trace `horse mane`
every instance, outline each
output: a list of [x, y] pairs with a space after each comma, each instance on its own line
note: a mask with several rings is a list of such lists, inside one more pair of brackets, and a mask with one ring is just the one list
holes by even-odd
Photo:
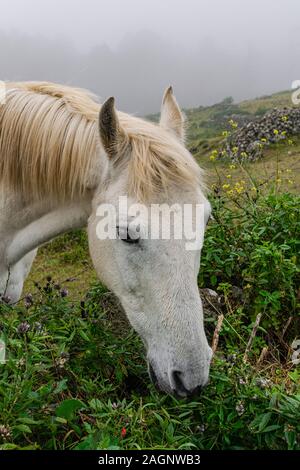
[[[25, 199], [33, 200], [47, 196], [54, 198], [70, 199], [85, 193], [93, 180], [101, 175], [95, 175], [95, 168], [100, 155], [100, 141], [98, 127], [98, 117], [101, 106], [94, 95], [85, 90], [46, 82], [21, 82], [7, 84], [7, 96], [6, 103], [0, 106], [0, 183], [21, 193]], [[131, 153], [128, 162], [128, 193], [142, 202], [150, 199], [155, 192], [167, 189], [170, 183], [186, 183], [193, 186], [203, 184], [201, 170], [188, 151], [167, 131], [155, 124], [118, 111], [118, 116], [122, 127], [126, 132], [131, 149]]]

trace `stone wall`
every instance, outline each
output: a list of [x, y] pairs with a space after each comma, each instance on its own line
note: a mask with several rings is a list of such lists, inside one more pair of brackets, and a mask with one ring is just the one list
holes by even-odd
[[263, 153], [263, 149], [267, 146], [286, 139], [290, 139], [296, 135], [300, 135], [300, 107], [298, 108], [275, 108], [271, 111], [267, 112], [264, 116], [246, 124], [231, 134], [227, 139], [224, 150], [231, 160], [235, 161], [244, 159], [251, 160], [255, 160], [261, 157]]

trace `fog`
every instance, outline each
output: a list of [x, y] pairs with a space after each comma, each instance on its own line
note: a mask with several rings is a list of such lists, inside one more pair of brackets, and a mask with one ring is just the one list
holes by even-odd
[[114, 94], [119, 109], [140, 115], [155, 112], [159, 109], [163, 91], [169, 84], [173, 85], [180, 104], [184, 107], [193, 107], [215, 103], [228, 96], [233, 96], [236, 101], [290, 88], [293, 80], [300, 79], [300, 2], [296, 0], [151, 0], [53, 0], [49, 1], [27, 0], [0, 0], [0, 80], [48, 80], [89, 88], [103, 99]]

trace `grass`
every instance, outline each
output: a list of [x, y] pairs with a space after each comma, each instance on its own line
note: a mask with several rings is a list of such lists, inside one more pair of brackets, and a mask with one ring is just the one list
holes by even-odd
[[[208, 169], [215, 220], [209, 224], [202, 254], [202, 266], [199, 276], [199, 286], [215, 289], [219, 296], [219, 303], [206, 307], [205, 326], [210, 343], [220, 313], [224, 314], [218, 349], [212, 365], [209, 385], [200, 396], [191, 400], [181, 400], [161, 394], [151, 384], [147, 373], [142, 342], [131, 329], [115, 297], [98, 282], [89, 258], [86, 231], [76, 231], [59, 238], [40, 249], [24, 289], [25, 298], [13, 307], [1, 303], [0, 337], [7, 345], [7, 362], [0, 365], [0, 449], [300, 449], [300, 370], [293, 362], [291, 345], [299, 330], [299, 196], [299, 165], [300, 141], [296, 139], [293, 146], [278, 145], [268, 148], [263, 160], [250, 165], [230, 167], [230, 163], [210, 160], [208, 149], [194, 151], [200, 164]], [[287, 99], [283, 93], [272, 97], [240, 105], [248, 112], [257, 112], [260, 106], [272, 106], [275, 100]], [[245, 362], [244, 353], [258, 313], [262, 313], [262, 319]], [[218, 130], [212, 128], [209, 140], [211, 149], [219, 141]], [[198, 112], [214, 113], [221, 110], [217, 107]], [[207, 128], [201, 130], [204, 141], [207, 137]]]
[[[198, 163], [206, 170], [209, 185], [222, 181], [224, 183], [229, 181], [232, 177], [232, 181], [236, 181], [247, 178], [250, 173], [253, 178], [257, 180], [259, 185], [268, 185], [269, 182], [277, 179], [281, 180], [279, 184], [281, 187], [281, 191], [286, 191], [295, 193], [299, 193], [300, 185], [300, 139], [296, 138], [292, 146], [281, 143], [272, 146], [265, 151], [264, 158], [253, 163], [244, 162], [242, 166], [236, 165], [233, 170], [229, 162], [224, 161], [212, 162], [209, 157], [209, 152], [203, 155], [197, 156]], [[231, 175], [230, 179], [226, 176]]]
[[31, 274], [25, 283], [24, 292], [32, 292], [35, 288], [35, 283], [45, 281], [45, 271], [49, 277], [55, 278], [58, 282], [63, 283], [74, 300], [77, 300], [83, 296], [96, 281], [97, 277], [90, 258], [88, 254], [88, 244], [86, 230], [76, 230], [76, 231], [66, 234], [56, 239], [39, 249], [38, 254], [32, 268]]
[[[243, 363], [242, 348], [226, 347], [226, 337], [234, 319], [232, 315], [227, 318], [227, 325], [222, 334], [222, 350], [215, 359], [212, 369], [210, 384], [201, 397], [193, 400], [180, 400], [159, 394], [149, 382], [143, 358], [143, 348], [137, 336], [128, 328], [114, 332], [113, 322], [99, 305], [99, 299], [105, 295], [105, 290], [99, 286], [94, 287], [84, 305], [60, 296], [57, 290], [49, 288], [49, 280], [40, 287], [29, 310], [21, 306], [13, 309], [7, 306], [2, 309], [2, 323], [9, 353], [8, 361], [1, 371], [0, 391], [1, 395], [2, 449], [137, 449], [141, 448], [164, 449], [229, 449], [298, 448], [300, 407], [299, 374], [294, 367], [282, 368], [279, 362], [258, 367]], [[242, 336], [246, 340], [251, 328], [250, 324]]]
[[268, 96], [264, 96], [253, 100], [248, 100], [244, 101], [239, 104], [240, 109], [253, 114], [262, 114], [262, 111], [267, 111], [275, 107], [292, 107], [291, 94], [291, 90], [276, 93]]

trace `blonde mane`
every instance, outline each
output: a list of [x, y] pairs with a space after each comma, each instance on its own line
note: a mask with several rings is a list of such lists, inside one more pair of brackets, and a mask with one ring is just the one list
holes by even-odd
[[[99, 157], [99, 149], [100, 141], [98, 129], [98, 115], [101, 106], [88, 91], [46, 82], [7, 83], [8, 93], [6, 103], [0, 106], [0, 183], [19, 192], [27, 199], [33, 199], [45, 197], [72, 198], [87, 192], [87, 184]], [[187, 150], [168, 132], [157, 125], [118, 111], [119, 122], [127, 134], [131, 149], [131, 153], [128, 163], [128, 192], [140, 201], [148, 200], [157, 191], [166, 190], [171, 183], [187, 183], [192, 186], [202, 184], [202, 171]]]

